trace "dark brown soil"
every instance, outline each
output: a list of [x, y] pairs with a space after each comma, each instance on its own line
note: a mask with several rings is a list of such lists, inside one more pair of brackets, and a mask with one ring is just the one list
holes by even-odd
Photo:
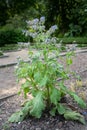
[[[21, 109], [21, 105], [24, 101], [22, 94], [21, 96], [16, 95], [6, 99], [0, 100], [0, 130], [87, 130], [87, 124], [86, 125], [82, 125], [81, 123], [74, 121], [66, 121], [62, 116], [56, 115], [55, 117], [51, 117], [49, 114], [45, 113], [44, 114], [41, 119], [37, 119], [30, 117], [21, 122], [15, 123], [8, 123], [7, 119], [11, 116], [11, 114]], [[74, 89], [77, 93], [79, 95], [87, 102], [87, 71], [80, 73], [82, 82], [77, 83], [75, 78], [71, 78], [71, 79], [65, 82], [66, 85], [72, 89], [72, 83], [78, 87], [74, 88]], [[2, 79], [1, 77], [1, 82], [0, 84], [3, 84], [3, 88], [5, 88], [5, 89], [9, 88], [8, 84], [6, 87], [7, 82], [7, 80], [10, 84], [12, 88], [14, 83], [16, 86], [16, 78], [13, 73], [14, 68], [12, 67], [8, 67], [6, 68], [0, 68], [0, 76], [4, 77]], [[80, 54], [75, 57], [74, 59], [73, 66], [72, 64], [71, 70], [78, 71], [78, 72], [83, 70], [87, 69], [87, 56], [85, 52], [84, 54]], [[85, 118], [86, 122], [87, 122], [87, 109], [86, 109], [81, 110], [81, 111]], [[69, 99], [67, 101], [71, 103]], [[83, 93], [82, 95], [80, 94]]]
[[[0, 102], [1, 107], [0, 112], [0, 130], [87, 130], [87, 125], [82, 125], [81, 123], [74, 121], [69, 121], [63, 120], [65, 119], [61, 116], [57, 115], [55, 117], [51, 117], [49, 114], [45, 113], [42, 117], [43, 118], [37, 119], [30, 117], [28, 117], [28, 118], [21, 122], [15, 123], [8, 123], [7, 120], [10, 115], [16, 111], [20, 110], [20, 103], [21, 105], [23, 101], [23, 97], [21, 96], [15, 95], [17, 96], [14, 96], [8, 99], [4, 100]], [[85, 119], [87, 123], [87, 118], [86, 112], [87, 112], [86, 110], [82, 111], [86, 113], [85, 116], [84, 114], [85, 118]]]

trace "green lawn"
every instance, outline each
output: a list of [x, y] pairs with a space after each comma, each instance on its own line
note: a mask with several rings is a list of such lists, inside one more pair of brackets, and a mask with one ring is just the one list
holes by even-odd
[[83, 47], [86, 46], [87, 48], [87, 37], [69, 37], [67, 38], [59, 38], [59, 40], [62, 40], [63, 44], [69, 44], [74, 43], [78, 44], [79, 47]]
[[2, 47], [0, 47], [0, 50], [4, 52], [7, 51], [18, 50], [19, 46], [16, 44], [8, 44], [10, 45], [6, 45]]

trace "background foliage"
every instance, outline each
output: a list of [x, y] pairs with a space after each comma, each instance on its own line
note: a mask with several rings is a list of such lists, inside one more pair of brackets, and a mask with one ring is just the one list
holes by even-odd
[[30, 20], [37, 17], [38, 18], [42, 17], [40, 16], [45, 16], [46, 18], [46, 26], [47, 30], [51, 25], [57, 24], [59, 29], [58, 28], [57, 36], [60, 37], [72, 37], [79, 36], [86, 37], [87, 35], [87, 0], [46, 0], [48, 1], [42, 0], [5, 0], [0, 0], [0, 28], [2, 28], [2, 26], [6, 26], [6, 24], [12, 25], [14, 28], [18, 28], [25, 29], [26, 27], [26, 20]]
[[17, 44], [17, 42], [24, 42], [28, 41], [28, 38], [23, 34], [21, 29], [16, 29], [12, 27], [7, 26], [3, 27], [0, 31], [0, 47], [5, 45], [8, 44]]

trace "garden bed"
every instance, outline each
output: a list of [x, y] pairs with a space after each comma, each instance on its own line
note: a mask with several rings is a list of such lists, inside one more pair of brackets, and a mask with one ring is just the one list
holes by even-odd
[[[62, 116], [58, 115], [54, 116], [56, 117], [52, 117], [47, 113], [49, 112], [45, 112], [41, 118], [40, 119], [36, 119], [31, 117], [29, 117], [23, 121], [22, 122], [14, 123], [8, 123], [7, 120], [9, 116], [16, 111], [20, 110], [21, 106], [21, 105], [23, 102], [24, 101], [22, 96], [14, 95], [16, 96], [11, 97], [0, 102], [1, 107], [0, 114], [0, 125], [1, 123], [0, 128], [1, 126], [0, 130], [87, 130], [87, 125], [82, 125], [81, 123], [74, 121], [66, 121]], [[87, 113], [87, 110], [83, 109], [83, 110], [80, 109], [81, 112], [86, 113]], [[87, 116], [85, 113], [85, 119], [87, 123]], [[87, 86], [85, 86], [85, 89], [87, 89]], [[67, 100], [68, 102], [69, 104], [69, 100]]]
[[[24, 102], [22, 94], [21, 96], [16, 95], [6, 99], [0, 100], [0, 130], [87, 130], [87, 125], [82, 125], [81, 123], [74, 121], [66, 121], [62, 116], [56, 115], [55, 117], [51, 117], [47, 112], [44, 113], [41, 119], [37, 119], [30, 117], [21, 122], [15, 123], [8, 123], [7, 120], [12, 114], [13, 113], [19, 110], [20, 110], [21, 106], [22, 103]], [[73, 65], [71, 66], [71, 70], [79, 72], [86, 69], [87, 67], [87, 57], [86, 53], [79, 53], [81, 54], [77, 54], [76, 57], [73, 58]], [[3, 88], [4, 86], [6, 90], [7, 88], [8, 90], [9, 86], [7, 81], [9, 81], [10, 85], [15, 83], [16, 77], [14, 79], [13, 72], [14, 68], [12, 67], [9, 67], [5, 68], [0, 68], [2, 78], [1, 82], [3, 83]], [[77, 94], [81, 93], [79, 92], [84, 92], [85, 98], [85, 99], [87, 103], [87, 99], [85, 97], [87, 97], [87, 71], [83, 71], [83, 73], [80, 73], [82, 81], [82, 83], [79, 83], [79, 86], [77, 90]], [[65, 82], [68, 87], [70, 87], [71, 82], [74, 83], [76, 79], [75, 79], [71, 77], [70, 80]], [[83, 114], [84, 114], [87, 123], [87, 110], [85, 109], [79, 109], [79, 111]], [[75, 103], [73, 106], [73, 102], [70, 102], [70, 100], [68, 97], [67, 102], [70, 103], [75, 109]], [[8, 77], [5, 76], [9, 74], [11, 75]], [[63, 63], [64, 65], [64, 61], [63, 59]]]

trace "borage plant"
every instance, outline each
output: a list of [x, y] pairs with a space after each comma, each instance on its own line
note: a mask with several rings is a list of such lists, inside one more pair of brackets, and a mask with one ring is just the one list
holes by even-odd
[[44, 44], [52, 44], [57, 43], [57, 39], [58, 40], [54, 35], [53, 37], [54, 32], [58, 29], [57, 25], [55, 25], [49, 28], [49, 30], [46, 30], [45, 28], [45, 24], [44, 26], [45, 22], [45, 17], [41, 17], [40, 20], [36, 18], [36, 19], [29, 21], [27, 21], [28, 27], [27, 26], [28, 30], [25, 30], [25, 34], [28, 36], [32, 37], [34, 44], [36, 48], [42, 48], [43, 47], [44, 49]]
[[[45, 110], [49, 112], [52, 116], [54, 116], [58, 113], [59, 114], [64, 115], [65, 119], [70, 119], [77, 120], [84, 124], [85, 124], [84, 118], [81, 114], [76, 111], [74, 111], [68, 106], [70, 105], [61, 102], [62, 98], [66, 96], [67, 95], [71, 96], [82, 108], [86, 107], [86, 105], [83, 100], [79, 97], [73, 92], [68, 89], [64, 84], [64, 80], [68, 79], [69, 78], [67, 69], [65, 70], [62, 65], [58, 62], [59, 50], [59, 48], [57, 48], [55, 42], [51, 41], [53, 40], [52, 33], [54, 33], [57, 28], [57, 26], [53, 26], [48, 30], [46, 32], [44, 25], [44, 18], [42, 17], [43, 18], [32, 20], [34, 21], [29, 21], [29, 24], [31, 24], [29, 32], [26, 32], [31, 35], [31, 31], [33, 36], [33, 34], [36, 34], [34, 40], [38, 48], [40, 44], [41, 51], [40, 49], [37, 53], [35, 53], [32, 51], [29, 52], [29, 55], [31, 59], [29, 63], [25, 63], [25, 62], [21, 60], [20, 59], [16, 68], [16, 73], [18, 77], [19, 81], [23, 79], [24, 81], [21, 86], [20, 92], [24, 91], [24, 95], [25, 99], [28, 95], [31, 95], [32, 98], [27, 100], [24, 104], [23, 108], [18, 112], [17, 112], [10, 117], [8, 121], [15, 122], [21, 121], [25, 118], [30, 115], [36, 117], [36, 118], [40, 118], [45, 111]], [[72, 62], [71, 61], [70, 55], [71, 57], [71, 53], [68, 52], [67, 57], [67, 63], [69, 66]], [[63, 79], [59, 82], [58, 83], [58, 78], [59, 78]], [[34, 23], [35, 25], [35, 26], [33, 25]]]

